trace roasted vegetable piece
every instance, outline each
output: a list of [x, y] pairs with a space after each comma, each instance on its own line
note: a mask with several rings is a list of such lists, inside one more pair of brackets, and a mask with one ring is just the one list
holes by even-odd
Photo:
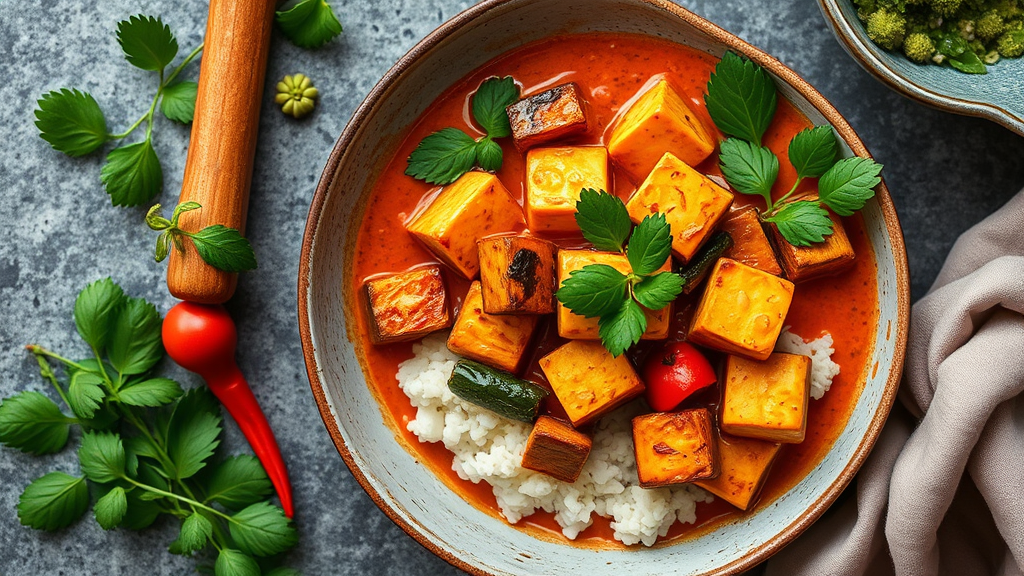
[[696, 344], [726, 352], [743, 355], [758, 360], [765, 360], [771, 354], [782, 328], [792, 300], [794, 288], [793, 283], [727, 258], [720, 258], [713, 269], [700, 302], [689, 327], [688, 340]]
[[515, 372], [531, 339], [539, 318], [535, 315], [492, 315], [484, 312], [481, 291], [481, 283], [477, 281], [472, 283], [460, 309], [453, 328], [447, 341], [447, 346], [452, 352], [479, 362], [510, 372]]
[[461, 360], [456, 363], [448, 383], [450, 391], [463, 400], [492, 411], [506, 418], [531, 423], [537, 419], [540, 404], [549, 393], [545, 390], [531, 382], [517, 378], [510, 373], [498, 370], [470, 360]]
[[522, 467], [543, 473], [563, 482], [572, 483], [577, 480], [593, 446], [591, 438], [585, 434], [576, 430], [569, 424], [547, 416], [540, 416], [534, 426], [527, 443], [522, 460]]
[[687, 264], [679, 268], [677, 272], [684, 281], [683, 293], [690, 294], [697, 288], [710, 272], [719, 258], [723, 256], [733, 245], [733, 240], [727, 232], [718, 232], [712, 236], [706, 245], [701, 248]]
[[[586, 250], [558, 250], [558, 285], [565, 281], [573, 270], [577, 270], [591, 264], [606, 264], [625, 274], [631, 273], [632, 269], [626, 256], [621, 254]], [[575, 314], [559, 302], [557, 319], [559, 336], [570, 339], [599, 340], [599, 318], [589, 318]], [[672, 312], [672, 306], [656, 311], [644, 310], [647, 321], [647, 328], [642, 337], [645, 340], [667, 339]], [[668, 271], [672, 265], [670, 257], [659, 271]]]
[[556, 269], [555, 264], [556, 247], [552, 242], [529, 236], [499, 236], [481, 240], [478, 245], [484, 311], [489, 314], [546, 314], [555, 312]]
[[684, 163], [671, 153], [665, 153], [641, 185], [626, 204], [631, 219], [638, 224], [647, 216], [659, 212], [663, 213], [671, 227], [672, 237], [672, 250], [676, 257], [685, 262], [689, 261], [711, 234], [718, 223], [727, 212], [733, 201], [733, 194]]
[[579, 88], [575, 83], [570, 82], [522, 99], [506, 108], [513, 134], [513, 139], [517, 148], [522, 151], [541, 143], [586, 132], [588, 128], [585, 101]]
[[444, 262], [468, 279], [473, 279], [479, 271], [477, 242], [481, 238], [499, 233], [513, 232], [522, 229], [524, 222], [522, 210], [495, 175], [483, 172], [471, 171], [443, 189], [424, 211], [406, 225], [407, 230], [415, 236]]
[[696, 166], [714, 152], [716, 143], [705, 126], [667, 81], [660, 80], [636, 101], [614, 127], [608, 147], [612, 160], [626, 171], [635, 182], [640, 182], [647, 176], [665, 153], [670, 152], [689, 166]]
[[579, 427], [596, 419], [643, 392], [644, 386], [626, 356], [613, 357], [600, 342], [582, 341], [571, 341], [541, 358], [539, 364], [555, 394], [574, 426]]
[[801, 443], [805, 434], [811, 372], [811, 359], [806, 356], [773, 352], [767, 360], [761, 362], [730, 355], [727, 359], [723, 387], [720, 427], [722, 431], [738, 436], [787, 443]]
[[845, 232], [840, 218], [830, 212], [830, 217], [833, 224], [833, 233], [825, 238], [824, 242], [805, 247], [798, 247], [791, 244], [784, 239], [774, 224], [770, 226], [772, 240], [787, 278], [795, 283], [838, 273], [847, 269], [855, 259], [855, 254], [851, 243]]
[[696, 485], [710, 492], [742, 510], [747, 510], [757, 497], [774, 460], [781, 447], [779, 443], [747, 438], [742, 438], [720, 433], [718, 440], [718, 450], [721, 462], [721, 472], [716, 479], [696, 481]]
[[725, 251], [724, 256], [773, 275], [780, 276], [782, 272], [770, 243], [765, 233], [754, 207], [748, 206], [743, 208], [731, 210], [723, 220], [720, 226], [720, 230], [729, 234], [733, 241], [732, 247]]
[[678, 484], [717, 477], [719, 473], [719, 461], [718, 448], [710, 413], [705, 407], [678, 412], [654, 413], [638, 416], [632, 420], [633, 437], [639, 482], [642, 487], [649, 488]]
[[579, 233], [579, 227], [575, 221], [576, 203], [580, 200], [581, 189], [609, 190], [607, 150], [602, 146], [581, 146], [577, 147], [535, 148], [527, 152], [526, 163], [527, 174], [525, 211], [530, 231], [550, 233], [565, 232]]
[[664, 412], [672, 410], [693, 393], [716, 382], [717, 378], [714, 369], [704, 355], [691, 345], [685, 342], [670, 342], [650, 354], [645, 363], [642, 373], [645, 386], [645, 396], [650, 407], [657, 412]]
[[413, 340], [432, 332], [450, 327], [452, 323], [442, 272], [439, 266], [427, 266], [406, 272], [369, 279], [364, 284], [367, 299], [372, 340], [377, 344]]

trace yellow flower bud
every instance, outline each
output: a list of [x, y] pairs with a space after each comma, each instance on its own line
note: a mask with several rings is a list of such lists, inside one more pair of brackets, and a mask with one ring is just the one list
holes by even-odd
[[286, 75], [276, 86], [277, 92], [274, 102], [281, 106], [283, 112], [297, 119], [308, 115], [313, 111], [319, 94], [317, 89], [313, 87], [311, 79], [302, 74]]

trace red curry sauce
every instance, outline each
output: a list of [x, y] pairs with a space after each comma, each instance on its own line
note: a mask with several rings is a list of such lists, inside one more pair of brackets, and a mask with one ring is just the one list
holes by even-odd
[[[435, 189], [404, 174], [407, 157], [423, 137], [449, 125], [477, 134], [471, 120], [469, 98], [478, 85], [487, 77], [513, 75], [527, 95], [574, 80], [586, 94], [592, 127], [588, 135], [551, 144], [603, 144], [606, 129], [623, 106], [655, 75], [664, 74], [709, 128], [714, 127], [702, 103], [705, 86], [717, 60], [711, 56], [677, 44], [624, 34], [592, 34], [561, 37], [525, 46], [496, 59], [451, 87], [418, 119], [376, 183], [365, 208], [356, 244], [356, 258], [347, 289], [358, 295], [365, 278], [376, 274], [397, 272], [438, 260], [405, 231], [404, 222]], [[810, 339], [829, 331], [835, 340], [833, 358], [842, 368], [822, 400], [811, 400], [805, 442], [784, 446], [771, 470], [755, 509], [764, 507], [790, 489], [821, 461], [845, 426], [866, 379], [878, 319], [875, 258], [859, 215], [842, 220], [858, 257], [853, 267], [839, 276], [798, 284], [786, 322], [794, 333]], [[357, 322], [353, 335], [363, 355], [363, 370], [390, 417], [398, 439], [452, 488], [486, 512], [501, 517], [489, 484], [464, 481], [451, 469], [452, 456], [441, 443], [422, 443], [405, 428], [417, 413], [399, 387], [395, 376], [400, 362], [412, 357], [411, 342], [379, 346], [370, 343], [366, 314], [357, 306]], [[779, 156], [781, 168], [774, 192], [779, 196], [791, 187], [796, 175], [787, 160], [787, 144], [794, 134], [812, 124], [782, 97], [764, 143]], [[745, 514], [717, 497], [713, 503], [697, 505], [697, 523], [674, 525], [664, 541], [701, 534]], [[516, 151], [510, 139], [502, 139], [504, 163], [497, 176], [521, 204], [525, 189], [525, 155]], [[528, 377], [546, 386], [536, 360], [561, 344], [551, 316], [540, 330], [539, 349], [526, 371]], [[587, 546], [616, 547], [609, 520], [595, 516], [593, 525], [578, 536], [576, 542]], [[564, 540], [552, 514], [540, 511], [517, 524], [542, 537]], [[673, 335], [682, 334], [702, 290], [677, 300]], [[470, 283], [448, 270], [444, 271], [453, 306], [457, 308]], [[625, 199], [636, 189], [623, 172], [613, 171], [614, 193]], [[696, 168], [705, 174], [719, 174], [716, 153]], [[629, 353], [639, 363], [654, 344], [643, 342]], [[562, 246], [579, 246], [584, 243], [581, 237], [554, 239]], [[758, 199], [737, 194], [735, 206], [756, 203]], [[717, 389], [692, 402], [716, 403]], [[561, 408], [552, 394], [546, 408], [557, 415]], [[801, 185], [813, 190], [814, 181]]]

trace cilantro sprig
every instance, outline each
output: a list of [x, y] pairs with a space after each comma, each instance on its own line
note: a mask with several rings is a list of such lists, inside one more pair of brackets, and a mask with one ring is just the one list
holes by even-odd
[[258, 268], [254, 252], [249, 242], [238, 230], [221, 225], [208, 226], [196, 232], [188, 232], [179, 227], [179, 222], [181, 214], [202, 208], [198, 202], [184, 202], [175, 207], [170, 220], [160, 215], [161, 205], [156, 203], [146, 215], [146, 223], [153, 230], [161, 232], [156, 241], [155, 260], [160, 263], [168, 256], [171, 245], [184, 253], [186, 240], [191, 242], [202, 259], [213, 267], [232, 273], [250, 270]]
[[[24, 391], [0, 402], [0, 443], [31, 454], [54, 454], [66, 447], [72, 425], [82, 429], [77, 454], [79, 473], [49, 472], [25, 487], [16, 510], [22, 525], [52, 532], [69, 526], [86, 514], [92, 500], [93, 517], [105, 531], [119, 527], [140, 531], [164, 515], [181, 521], [178, 537], [168, 545], [171, 553], [196, 556], [200, 564], [219, 576], [260, 573], [256, 557], [276, 556], [297, 544], [297, 532], [281, 508], [267, 501], [274, 489], [258, 459], [247, 454], [221, 459], [217, 454], [224, 422], [217, 401], [205, 386], [186, 391], [175, 381], [157, 376], [153, 371], [164, 355], [160, 336], [162, 320], [156, 308], [145, 300], [128, 296], [109, 278], [91, 283], [80, 292], [74, 306], [74, 325], [92, 353], [88, 359], [73, 360], [37, 345], [27, 347], [38, 363], [41, 375], [67, 407], [68, 413], [41, 391]], [[268, 574], [298, 574], [283, 567]], [[64, 382], [59, 379], [53, 365], [63, 367]]]
[[483, 81], [472, 97], [471, 107], [474, 120], [486, 135], [476, 140], [464, 131], [453, 127], [444, 128], [425, 137], [409, 156], [405, 174], [434, 185], [444, 185], [452, 183], [475, 166], [490, 171], [500, 170], [503, 160], [502, 149], [495, 139], [511, 136], [511, 128], [505, 108], [519, 99], [520, 90], [511, 75], [503, 78], [493, 77]]
[[634, 228], [624, 204], [619, 198], [603, 191], [584, 189], [577, 204], [576, 220], [585, 238], [600, 250], [624, 253], [633, 271], [627, 275], [606, 264], [592, 264], [571, 272], [556, 293], [558, 300], [574, 313], [589, 318], [599, 318], [599, 335], [605, 347], [615, 356], [619, 356], [639, 341], [648, 326], [644, 309], [661, 310], [670, 304], [682, 292], [683, 280], [675, 273], [658, 271], [669, 258], [672, 238], [669, 224], [662, 213], [648, 215]]
[[[720, 146], [720, 168], [727, 181], [737, 192], [763, 197], [767, 208], [759, 214], [762, 221], [774, 224], [786, 241], [796, 246], [807, 246], [824, 241], [834, 230], [827, 208], [841, 216], [848, 216], [861, 209], [874, 195], [882, 166], [871, 159], [856, 157], [837, 160], [839, 146], [831, 126], [819, 126], [801, 131], [792, 138], [788, 150], [789, 161], [796, 171], [797, 179], [791, 189], [777, 200], [773, 200], [772, 190], [779, 174], [779, 158], [761, 143], [773, 118], [777, 103], [776, 87], [768, 72], [756, 64], [731, 52], [727, 52], [711, 75], [705, 100], [709, 113], [719, 130], [729, 136]], [[818, 200], [791, 199], [802, 182], [809, 178], [818, 178]]]

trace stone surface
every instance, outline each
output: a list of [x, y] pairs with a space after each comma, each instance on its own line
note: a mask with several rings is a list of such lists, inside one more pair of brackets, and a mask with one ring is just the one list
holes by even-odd
[[[312, 76], [323, 95], [315, 113], [303, 122], [290, 121], [272, 106], [272, 82], [265, 93], [251, 203], [249, 234], [260, 260], [260, 270], [243, 276], [230, 307], [240, 331], [239, 361], [275, 429], [291, 471], [302, 540], [288, 561], [308, 574], [455, 574], [459, 572], [430, 554], [388, 520], [361, 490], [335, 451], [310, 395], [298, 337], [295, 290], [300, 242], [309, 201], [333, 143], [356, 106], [388, 67], [418, 40], [469, 3], [449, 0], [334, 0], [346, 33], [324, 49], [312, 52], [293, 47], [275, 30], [268, 79], [299, 71]], [[44, 91], [69, 86], [91, 91], [105, 111], [112, 130], [123, 129], [147, 107], [155, 78], [124, 63], [113, 33], [117, 21], [138, 12], [161, 15], [176, 33], [184, 51], [196, 46], [203, 34], [207, 3], [190, 0], [76, 2], [69, 0], [0, 1], [0, 124], [6, 131], [0, 154], [0, 397], [29, 388], [49, 394], [23, 344], [35, 342], [76, 357], [88, 354], [75, 334], [70, 314], [75, 294], [87, 282], [110, 274], [133, 295], [147, 297], [165, 311], [173, 302], [164, 287], [165, 266], [152, 261], [153, 234], [141, 224], [145, 209], [111, 208], [99, 182], [102, 154], [72, 160], [50, 149], [33, 128], [33, 101]], [[817, 87], [849, 120], [881, 163], [906, 232], [915, 299], [925, 293], [957, 235], [1003, 203], [1024, 184], [1024, 140], [987, 121], [954, 116], [923, 107], [890, 91], [856, 66], [827, 30], [814, 0], [779, 0], [769, 12], [759, 0], [686, 0], [681, 3], [778, 57]], [[39, 458], [2, 448], [0, 464], [0, 574], [129, 575], [191, 575], [194, 561], [167, 554], [161, 549], [176, 536], [170, 522], [141, 533], [103, 531], [89, 517], [62, 533], [44, 534], [20, 526], [14, 512], [19, 492], [30, 480], [52, 469], [76, 471], [74, 452]], [[174, 205], [180, 185], [189, 129], [157, 119], [155, 145], [164, 167], [163, 204]], [[226, 444], [231, 451], [246, 449], [238, 431], [229, 423]], [[197, 378], [168, 366], [168, 371], [189, 385]]]

